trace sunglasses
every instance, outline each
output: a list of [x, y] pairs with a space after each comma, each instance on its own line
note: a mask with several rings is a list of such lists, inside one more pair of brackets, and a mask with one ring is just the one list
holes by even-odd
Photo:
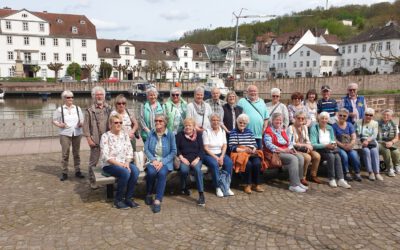
[[114, 122], [115, 125], [119, 125], [118, 124], [122, 125], [123, 124], [122, 120], [121, 122]]
[[339, 114], [339, 118], [340, 117], [346, 118], [348, 116], [346, 115]]
[[74, 99], [74, 97], [70, 96], [68, 96], [64, 98], [68, 99]]
[[117, 105], [126, 105], [126, 103], [124, 102], [117, 102]]
[[356, 89], [348, 89], [348, 91], [356, 91]]
[[370, 114], [365, 114], [365, 116], [369, 116], [372, 117], [374, 115]]
[[179, 94], [171, 94], [172, 97], [179, 97], [181, 95]]
[[162, 120], [155, 120], [156, 123], [162, 123], [164, 121]]
[[238, 124], [242, 124], [246, 125], [248, 123], [244, 122], [238, 122]]
[[277, 98], [281, 96], [278, 95], [272, 95], [273, 98]]

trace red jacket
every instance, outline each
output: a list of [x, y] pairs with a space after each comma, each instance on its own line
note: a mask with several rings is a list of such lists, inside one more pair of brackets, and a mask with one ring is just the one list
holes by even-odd
[[[283, 129], [282, 128], [281, 133], [282, 137], [288, 142], [285, 144], [280, 144], [278, 141], [278, 139], [274, 132], [272, 130], [270, 126], [268, 126], [265, 131], [264, 134], [265, 134], [269, 135], [272, 139], [272, 143], [276, 146], [282, 149], [285, 149], [289, 147], [289, 140], [285, 130]], [[266, 148], [264, 144], [264, 149], [265, 147]], [[264, 143], [264, 139], [263, 142]]]

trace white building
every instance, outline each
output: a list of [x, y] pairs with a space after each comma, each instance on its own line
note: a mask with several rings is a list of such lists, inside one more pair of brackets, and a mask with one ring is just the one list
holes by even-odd
[[16, 59], [22, 59], [22, 76], [31, 77], [35, 76], [30, 66], [37, 65], [42, 69], [37, 74], [38, 77], [54, 77], [54, 71], [49, 70], [47, 66], [50, 63], [60, 63], [64, 64], [63, 69], [59, 72], [59, 76], [64, 75], [68, 65], [73, 62], [75, 62], [81, 65], [88, 64], [98, 64], [98, 59], [96, 47], [96, 39], [97, 39], [95, 26], [83, 15], [60, 14], [43, 12], [31, 12], [25, 9], [20, 10], [4, 9], [0, 9], [0, 77], [14, 76], [16, 65]]
[[365, 69], [371, 73], [377, 73], [381, 74], [393, 72], [393, 68], [395, 63], [394, 57], [400, 57], [400, 28], [395, 22], [389, 22], [385, 26], [373, 29], [356, 36], [345, 42], [340, 44], [340, 49], [339, 51], [342, 55], [340, 66], [341, 72], [345, 74], [352, 73], [356, 74]]

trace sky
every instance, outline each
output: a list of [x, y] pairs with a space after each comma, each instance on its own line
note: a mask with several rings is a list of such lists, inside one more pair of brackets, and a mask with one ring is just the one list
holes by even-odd
[[[47, 11], [53, 13], [62, 13], [86, 15], [96, 26], [98, 38], [146, 41], [166, 41], [179, 38], [186, 31], [201, 28], [234, 27], [236, 22], [232, 12], [239, 14], [240, 9], [245, 8], [241, 15], [282, 15], [318, 7], [325, 7], [327, 0], [281, 0], [277, 1], [267, 0], [0, 0], [0, 8], [7, 7], [18, 10], [25, 8], [30, 11]], [[341, 6], [349, 4], [371, 4], [381, 2], [391, 2], [395, 0], [328, 0], [328, 7], [335, 6]], [[240, 19], [240, 23], [269, 20], [266, 18], [260, 19]]]

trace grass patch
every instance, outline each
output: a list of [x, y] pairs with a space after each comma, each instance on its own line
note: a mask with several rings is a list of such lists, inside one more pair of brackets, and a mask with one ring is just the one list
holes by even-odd
[[387, 94], [400, 94], [400, 89], [396, 90], [384, 90], [380, 91], [372, 90], [359, 90], [358, 93], [360, 95], [370, 95]]

